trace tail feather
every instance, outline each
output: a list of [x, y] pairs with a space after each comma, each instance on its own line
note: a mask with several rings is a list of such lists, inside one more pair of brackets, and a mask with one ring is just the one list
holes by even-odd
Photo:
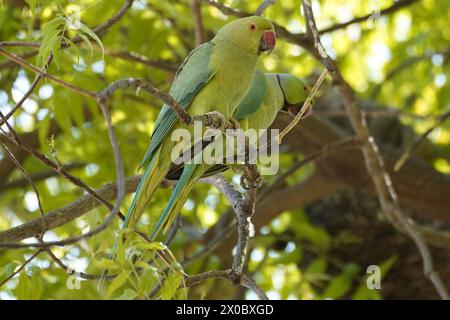
[[165, 165], [160, 163], [159, 158], [159, 152], [154, 155], [147, 167], [140, 181], [131, 204], [126, 215], [125, 221], [122, 226], [122, 229], [133, 227], [137, 222], [152, 198], [159, 185], [163, 179], [169, 168]]
[[174, 190], [165, 209], [157, 223], [150, 237], [153, 240], [158, 236], [162, 229], [165, 234], [169, 228], [172, 223], [184, 205], [190, 192], [194, 186], [198, 178], [202, 175], [203, 172], [202, 167], [204, 166], [196, 164], [186, 164], [184, 168], [183, 167], [183, 172], [179, 180], [176, 185]]

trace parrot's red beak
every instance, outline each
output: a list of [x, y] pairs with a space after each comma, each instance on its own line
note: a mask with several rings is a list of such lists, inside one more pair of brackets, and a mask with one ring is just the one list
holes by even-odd
[[271, 51], [275, 48], [276, 42], [276, 37], [274, 32], [272, 31], [265, 31], [263, 34], [262, 39], [261, 48], [260, 46], [261, 51]]

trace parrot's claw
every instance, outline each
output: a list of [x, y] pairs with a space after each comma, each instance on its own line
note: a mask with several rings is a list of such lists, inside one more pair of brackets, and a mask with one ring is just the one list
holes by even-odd
[[241, 185], [245, 190], [256, 189], [260, 188], [262, 186], [263, 180], [258, 170], [257, 169], [256, 165], [244, 165], [239, 169], [243, 170], [243, 174], [241, 175], [240, 182]]
[[225, 132], [228, 128], [229, 129], [235, 130], [239, 128], [239, 124], [236, 120], [232, 119], [228, 119], [222, 114], [216, 111], [212, 111], [201, 115], [197, 115], [193, 117], [193, 120], [202, 122], [203, 126], [204, 126], [220, 130], [221, 132]]
[[238, 130], [240, 127], [240, 125], [238, 121], [232, 118], [229, 120], [230, 128], [228, 129]]
[[240, 183], [242, 187], [246, 190], [255, 189], [257, 189], [261, 187], [263, 183], [263, 180], [261, 176], [257, 177], [257, 179], [253, 181], [249, 181], [248, 178], [243, 175], [242, 175], [240, 179]]

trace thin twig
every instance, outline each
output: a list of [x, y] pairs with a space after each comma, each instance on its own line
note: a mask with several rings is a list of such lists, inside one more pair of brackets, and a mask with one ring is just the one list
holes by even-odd
[[[4, 184], [0, 184], [0, 191], [3, 191], [26, 186], [28, 184], [28, 180], [24, 178], [20, 178], [22, 179], [17, 179], [10, 182]], [[52, 177], [59, 175], [60, 174], [52, 170], [46, 170], [41, 172], [35, 173], [30, 175], [31, 180], [35, 183], [46, 179]], [[70, 170], [82, 168], [87, 165], [84, 163], [75, 163], [62, 166], [65, 170]]]
[[0, 49], [0, 54], [13, 61], [25, 68], [31, 71], [60, 85], [64, 87], [81, 95], [89, 97], [94, 98], [96, 97], [96, 93], [73, 85], [50, 74], [29, 63], [19, 56]]
[[[436, 119], [438, 120], [442, 115], [431, 114], [427, 115], [421, 115], [409, 112], [405, 112], [398, 110], [383, 108], [372, 108], [368, 109], [364, 108], [361, 110], [365, 113], [366, 117], [375, 118], [395, 118], [404, 117], [409, 118], [415, 120], [426, 120], [430, 119], [432, 120]], [[313, 110], [312, 115], [322, 116], [329, 117], [348, 117], [346, 110]]]
[[160, 99], [175, 111], [183, 123], [191, 123], [191, 118], [183, 108], [178, 103], [175, 99], [168, 94], [161, 91], [152, 85], [147, 81], [137, 78], [125, 78], [116, 81], [110, 84], [98, 93], [98, 97], [105, 99], [111, 96], [115, 91], [119, 89], [131, 88], [143, 89], [153, 95]]
[[418, 1], [419, 0], [401, 0], [394, 2], [391, 6], [381, 10], [378, 12], [373, 12], [366, 15], [354, 18], [348, 21], [342, 23], [338, 23], [326, 28], [319, 30], [319, 34], [322, 34], [331, 32], [342, 29], [350, 25], [366, 21], [370, 18], [375, 14], [379, 16], [390, 14], [395, 12]]
[[29, 258], [16, 270], [0, 283], [0, 287], [1, 287], [16, 275], [21, 272], [23, 268], [25, 268], [41, 251], [42, 253], [42, 249], [37, 249], [34, 254]]
[[[29, 88], [24, 94], [22, 97], [15, 105], [8, 114], [5, 115], [5, 118], [8, 120], [23, 104], [30, 96], [42, 78], [43, 77], [41, 74], [37, 74], [34, 79]], [[52, 62], [53, 56], [51, 53], [50, 55], [47, 59], [44, 65], [44, 68], [47, 68], [50, 64]], [[0, 126], [3, 125], [3, 119], [0, 119]]]
[[[89, 193], [79, 198], [66, 206], [50, 211], [45, 214], [46, 225], [48, 230], [56, 228], [66, 224], [74, 220], [101, 205], [97, 198], [101, 198], [105, 201], [110, 201], [116, 199], [117, 195], [117, 182], [111, 182], [95, 190], [94, 193]], [[34, 219], [20, 225], [1, 232], [0, 233], [0, 243], [13, 242], [18, 242], [38, 235], [41, 229], [40, 224], [40, 219]], [[139, 182], [141, 176], [137, 175], [126, 179], [125, 184], [125, 189], [127, 194], [134, 192]]]
[[203, 26], [201, 8], [201, 4], [200, 0], [192, 0], [192, 9], [194, 17], [195, 29], [195, 45], [198, 46], [202, 44], [203, 42], [203, 38], [204, 30]]
[[387, 73], [383, 80], [381, 81], [375, 86], [370, 95], [370, 100], [376, 100], [376, 98], [381, 91], [382, 85], [393, 78], [402, 71], [409, 67], [414, 65], [414, 63], [422, 61], [431, 59], [434, 55], [441, 55], [445, 58], [450, 57], [450, 48], [441, 51], [433, 52], [428, 52], [422, 55], [410, 57], [403, 61]]
[[257, 9], [254, 14], [255, 16], [259, 16], [262, 15], [265, 10], [270, 6], [276, 3], [276, 0], [266, 0], [262, 2]]
[[328, 73], [328, 69], [324, 69], [319, 77], [316, 81], [313, 87], [309, 93], [305, 102], [304, 105], [301, 110], [294, 118], [289, 124], [278, 136], [278, 143], [282, 143], [281, 142], [284, 136], [290, 132], [297, 124], [302, 118], [305, 113], [308, 109], [312, 108], [312, 101], [315, 95]]
[[[247, 276], [243, 273], [248, 251], [248, 242], [254, 231], [253, 226], [250, 220], [254, 213], [256, 197], [256, 192], [258, 185], [257, 181], [261, 178], [257, 170], [256, 165], [245, 165], [244, 170], [244, 175], [248, 186], [250, 187], [245, 194], [241, 194], [232, 184], [227, 181], [220, 175], [204, 179], [214, 185], [220, 192], [226, 196], [232, 206], [237, 218], [238, 236], [232, 267], [230, 271], [224, 271], [220, 277], [225, 277], [233, 283], [243, 285], [252, 290], [262, 299], [268, 299], [264, 292], [257, 286], [253, 279]], [[210, 278], [212, 274], [218, 277], [215, 273], [206, 273], [202, 277]]]
[[426, 140], [429, 135], [440, 126], [449, 118], [450, 118], [450, 110], [439, 116], [439, 117], [437, 122], [432, 126], [425, 131], [422, 135], [418, 137], [409, 145], [401, 156], [397, 161], [394, 166], [394, 170], [395, 172], [399, 171], [411, 156], [414, 151], [422, 142]]
[[[49, 256], [55, 263], [57, 265], [70, 275], [75, 275], [83, 279], [90, 280], [95, 280], [100, 279], [101, 275], [90, 274], [73, 270], [62, 262], [52, 251], [51, 249], [47, 247], [47, 248], [41, 250], [46, 251]], [[109, 280], [117, 276], [116, 275], [108, 275], [106, 276]]]
[[180, 63], [163, 60], [152, 60], [147, 57], [137, 53], [129, 51], [117, 51], [105, 50], [105, 55], [112, 57], [116, 57], [121, 59], [130, 61], [137, 62], [146, 66], [152, 67], [168, 71], [174, 73], [178, 70], [179, 64]]
[[238, 284], [251, 290], [262, 300], [269, 300], [265, 293], [256, 283], [250, 276], [243, 274], [239, 277], [238, 283], [235, 282], [235, 272], [231, 269], [226, 270], [210, 271], [190, 276], [186, 276], [184, 286], [186, 287], [190, 287], [206, 281], [212, 279], [222, 279], [227, 280], [234, 284]]
[[24, 177], [31, 186], [33, 189], [38, 203], [38, 207], [40, 214], [41, 225], [41, 229], [39, 233], [39, 239], [41, 239], [42, 240], [44, 235], [46, 231], [46, 228], [45, 215], [40, 197], [38, 190], [27, 171], [26, 171], [7, 146], [1, 144], [2, 147], [9, 156], [11, 159], [15, 164]]

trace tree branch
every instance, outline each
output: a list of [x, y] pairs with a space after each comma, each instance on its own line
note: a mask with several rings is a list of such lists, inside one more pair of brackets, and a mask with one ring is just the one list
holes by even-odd
[[201, 4], [200, 0], [192, 0], [192, 9], [194, 17], [195, 27], [195, 45], [198, 46], [202, 44], [203, 42], [203, 37], [204, 31], [202, 19], [201, 8]]
[[259, 6], [255, 12], [254, 15], [258, 16], [262, 15], [265, 10], [270, 6], [276, 3], [276, 0], [264, 0]]
[[390, 6], [375, 13], [373, 12], [363, 16], [357, 17], [346, 22], [340, 23], [335, 24], [329, 27], [319, 30], [319, 34], [322, 34], [331, 32], [342, 29], [350, 25], [366, 21], [370, 18], [375, 14], [380, 16], [390, 14], [395, 12], [405, 7], [413, 4], [419, 0], [401, 0], [399, 1], [394, 1], [393, 5]]
[[[0, 185], [0, 191], [5, 191], [11, 189], [19, 188], [21, 187], [25, 187], [28, 183], [27, 179], [23, 178], [21, 179], [17, 179], [7, 183], [1, 184]], [[36, 182], [38, 182], [46, 179], [52, 177], [59, 175], [58, 173], [53, 170], [48, 170], [44, 171], [33, 174], [30, 175], [31, 181]], [[64, 165], [63, 168], [68, 171], [70, 170], [82, 168], [86, 166], [86, 164], [82, 163], [74, 163], [72, 164]]]
[[429, 135], [440, 126], [449, 118], [450, 118], [450, 110], [439, 116], [436, 123], [425, 131], [422, 135], [415, 139], [415, 141], [408, 146], [405, 150], [401, 157], [399, 158], [394, 167], [394, 171], [399, 171], [401, 168], [407, 161], [410, 157], [414, 151], [422, 142], [426, 140]]

